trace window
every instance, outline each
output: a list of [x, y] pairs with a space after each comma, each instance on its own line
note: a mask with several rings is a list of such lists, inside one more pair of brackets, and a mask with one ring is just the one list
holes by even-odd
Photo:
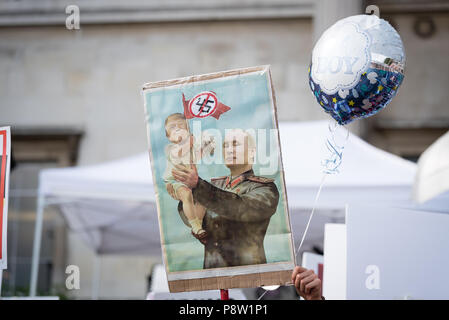
[[[2, 296], [28, 295], [31, 269], [31, 262], [36, 212], [36, 201], [39, 173], [42, 169], [75, 165], [78, 155], [79, 143], [83, 133], [78, 130], [44, 129], [28, 129], [12, 128], [12, 153], [14, 165], [11, 169], [10, 182], [10, 193], [8, 219], [8, 269], [3, 272]], [[56, 284], [64, 283], [66, 231], [65, 223], [59, 213], [50, 208], [45, 211], [42, 238], [42, 246], [40, 256], [38, 294], [58, 294], [51, 290]]]

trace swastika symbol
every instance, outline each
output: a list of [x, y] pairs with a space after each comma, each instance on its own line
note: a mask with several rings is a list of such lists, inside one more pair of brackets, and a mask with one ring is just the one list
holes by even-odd
[[190, 103], [190, 110], [193, 116], [197, 117], [202, 118], [206, 117], [212, 114], [215, 110], [217, 106], [218, 102], [217, 98], [215, 94], [211, 92], [202, 92], [193, 98]]
[[199, 108], [199, 114], [201, 115], [209, 113], [210, 109], [214, 106], [215, 101], [211, 99], [207, 99], [206, 101], [206, 98], [199, 97], [196, 102], [196, 104]]

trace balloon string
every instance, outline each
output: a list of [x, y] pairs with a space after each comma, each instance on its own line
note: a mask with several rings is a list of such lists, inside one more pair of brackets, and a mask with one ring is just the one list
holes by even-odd
[[327, 174], [325, 173], [322, 178], [318, 191], [316, 195], [315, 199], [310, 216], [309, 217], [307, 224], [300, 243], [296, 251], [296, 255], [299, 253], [300, 249], [301, 248], [304, 241], [307, 233], [313, 216], [315, 211], [316, 205], [318, 201], [321, 191], [322, 188], [324, 184]]
[[335, 140], [335, 130], [337, 127], [336, 123], [332, 126], [330, 123], [328, 127], [331, 136], [326, 139], [326, 146], [330, 154], [328, 158], [322, 161], [322, 165], [324, 168], [324, 173], [329, 174], [334, 174], [339, 172], [339, 168], [342, 162], [344, 146], [349, 136], [349, 130], [346, 128], [346, 137], [343, 145], [337, 144]]
[[[300, 243], [295, 253], [295, 257], [299, 252], [305, 239], [307, 233], [313, 216], [315, 211], [316, 205], [318, 201], [321, 191], [322, 188], [324, 184], [327, 173], [325, 172], [322, 177], [322, 179], [317, 193], [315, 199], [310, 216], [309, 217], [307, 224]], [[267, 292], [266, 290], [257, 300], [260, 300]], [[289, 285], [294, 285], [294, 283], [293, 283]]]
[[[318, 201], [321, 191], [322, 188], [324, 184], [327, 174], [325, 173], [322, 178], [318, 191], [316, 195], [313, 207], [312, 206], [312, 211], [309, 217], [308, 224], [307, 222], [306, 228], [303, 234], [300, 244], [297, 249], [295, 253], [295, 257], [298, 254], [301, 247], [303, 243], [310, 225], [312, 218], [314, 214], [316, 205]], [[265, 292], [260, 295], [257, 299], [257, 300], [261, 300], [264, 295], [269, 291], [267, 289]]]
[[259, 296], [257, 300], [261, 300], [264, 295], [269, 291], [267, 289], [264, 293]]
[[[338, 145], [335, 140], [335, 130], [338, 124], [335, 122], [332, 128], [331, 122], [328, 127], [331, 136], [326, 139], [326, 146], [330, 153], [327, 159], [322, 160], [322, 165], [324, 169], [323, 174], [320, 185], [313, 204], [311, 213], [310, 215], [305, 229], [300, 243], [295, 253], [295, 257], [298, 254], [303, 244], [310, 226], [321, 192], [325, 182], [325, 179], [327, 175], [339, 173], [338, 169], [341, 165], [342, 161], [344, 146], [349, 136], [349, 131], [346, 127], [346, 136], [343, 145]], [[259, 296], [257, 300], [261, 300], [264, 295], [269, 291], [267, 289], [263, 294]]]
[[331, 136], [326, 139], [326, 146], [330, 153], [327, 159], [323, 159], [322, 165], [324, 168], [323, 173], [324, 173], [317, 193], [315, 199], [307, 224], [300, 243], [297, 249], [295, 254], [298, 254], [302, 246], [306, 236], [315, 211], [318, 200], [327, 175], [339, 173], [338, 169], [342, 162], [344, 146], [349, 136], [349, 131], [346, 127], [346, 135], [342, 145], [338, 145], [335, 140], [335, 130], [339, 124], [335, 123], [332, 126], [331, 122], [328, 126], [328, 128]]

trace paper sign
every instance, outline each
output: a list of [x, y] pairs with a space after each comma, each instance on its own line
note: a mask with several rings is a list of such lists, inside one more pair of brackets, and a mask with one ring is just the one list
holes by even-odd
[[[163, 259], [171, 292], [283, 285], [291, 281], [291, 274], [295, 261], [281, 157], [275, 101], [269, 67], [262, 66], [145, 84], [143, 88], [151, 165], [156, 194]], [[193, 177], [194, 183], [184, 180], [185, 176]]]
[[8, 203], [9, 177], [10, 167], [11, 142], [10, 137], [10, 127], [0, 127], [0, 269], [7, 269], [7, 225]]

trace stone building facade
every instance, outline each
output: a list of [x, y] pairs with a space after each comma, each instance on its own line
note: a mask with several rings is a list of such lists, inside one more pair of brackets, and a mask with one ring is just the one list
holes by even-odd
[[[32, 232], [34, 220], [33, 192], [37, 184], [37, 172], [44, 167], [93, 164], [137, 153], [147, 149], [146, 132], [140, 88], [144, 82], [160, 80], [249, 66], [271, 64], [280, 121], [307, 121], [327, 118], [315, 101], [308, 87], [307, 70], [313, 45], [323, 30], [342, 17], [365, 12], [366, 5], [373, 4], [379, 7], [381, 17], [391, 22], [401, 34], [407, 53], [406, 76], [397, 96], [388, 108], [374, 117], [355, 123], [350, 129], [375, 145], [404, 157], [415, 160], [423, 150], [449, 127], [448, 89], [449, 75], [449, 6], [448, 1], [382, 0], [368, 2], [357, 0], [238, 0], [217, 1], [197, 0], [109, 1], [103, 0], [57, 1], [3, 0], [0, 4], [0, 125], [11, 125], [17, 168], [12, 175], [12, 187], [15, 193], [10, 216], [10, 254], [14, 254], [3, 290], [11, 295], [28, 282], [30, 237], [22, 234]], [[44, 292], [64, 284], [64, 265], [79, 261], [84, 272], [80, 291], [70, 293], [75, 297], [89, 297], [91, 293], [91, 260], [93, 256], [73, 234], [65, 229], [64, 223], [56, 213], [48, 212], [48, 227], [44, 233], [44, 244], [39, 285]], [[158, 257], [104, 257], [102, 261], [102, 280], [99, 297], [144, 297], [147, 288], [145, 280]], [[80, 10], [80, 30], [66, 28], [66, 6], [76, 4]], [[126, 285], [118, 287], [116, 282], [107, 280], [120, 273], [127, 274]], [[132, 276], [125, 270], [130, 263], [138, 266]]]

